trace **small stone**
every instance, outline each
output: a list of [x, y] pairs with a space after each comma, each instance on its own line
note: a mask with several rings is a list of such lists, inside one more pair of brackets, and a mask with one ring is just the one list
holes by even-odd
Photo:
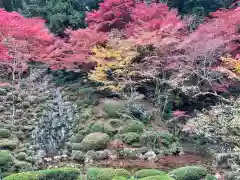
[[52, 160], [52, 158], [44, 158], [43, 160], [47, 162], [51, 162]]
[[95, 155], [94, 160], [105, 160], [109, 158], [109, 156], [108, 151], [104, 150], [103, 151], [99, 151], [95, 152]]
[[6, 110], [7, 109], [3, 106], [0, 106], [0, 112], [2, 112]]
[[56, 160], [60, 160], [61, 158], [61, 156], [54, 156], [53, 159]]
[[7, 93], [6, 89], [0, 88], [0, 95], [7, 95]]
[[72, 159], [76, 161], [83, 162], [84, 162], [85, 155], [84, 154], [82, 151], [73, 151], [72, 154]]
[[144, 155], [144, 159], [145, 159], [149, 161], [154, 162], [158, 161], [158, 158], [154, 151], [149, 151], [145, 154]]
[[26, 101], [27, 102], [23, 102], [22, 105], [25, 109], [26, 108], [30, 107], [30, 102]]

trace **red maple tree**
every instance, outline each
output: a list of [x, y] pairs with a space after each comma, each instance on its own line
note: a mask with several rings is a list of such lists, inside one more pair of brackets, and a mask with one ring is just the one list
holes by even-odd
[[88, 23], [89, 27], [93, 27], [97, 28], [97, 31], [108, 32], [113, 29], [123, 29], [131, 20], [131, 11], [133, 7], [134, 7], [136, 3], [135, 0], [106, 0], [98, 5], [100, 6], [99, 10], [87, 13], [87, 17], [86, 19]]
[[103, 43], [107, 41], [107, 37], [104, 33], [98, 32], [95, 29], [89, 28], [85, 29], [73, 30], [68, 29], [66, 32], [69, 36], [67, 40], [66, 41], [60, 40], [56, 40], [55, 43], [48, 47], [47, 52], [46, 54], [43, 54], [42, 59], [51, 60], [45, 63], [50, 64], [52, 69], [64, 69], [76, 71], [87, 70], [91, 69], [96, 65], [96, 61], [95, 63], [87, 58], [91, 55], [91, 50], [95, 45]]
[[53, 43], [55, 39], [54, 37], [48, 30], [45, 26], [44, 20], [37, 18], [32, 18], [28, 19], [24, 17], [18, 13], [14, 12], [7, 12], [0, 8], [0, 47], [1, 55], [0, 59], [2, 64], [6, 64], [13, 67], [13, 62], [16, 64], [15, 68], [20, 68], [19, 70], [27, 67], [26, 63], [30, 61], [41, 61], [40, 57], [45, 51], [46, 47]]

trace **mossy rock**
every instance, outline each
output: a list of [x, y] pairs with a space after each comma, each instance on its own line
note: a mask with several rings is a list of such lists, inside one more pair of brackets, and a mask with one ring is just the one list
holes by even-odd
[[140, 179], [138, 178], [142, 178], [152, 176], [162, 175], [167, 174], [163, 171], [162, 171], [154, 169], [143, 169], [141, 170], [140, 170], [134, 173], [134, 177]]
[[184, 166], [186, 167], [181, 167], [173, 170], [169, 172], [169, 175], [175, 179], [178, 180], [197, 180], [203, 178], [205, 178], [206, 177], [208, 173], [207, 169], [201, 166]]
[[18, 143], [18, 140], [14, 139], [0, 139], [0, 149], [6, 149], [13, 150], [17, 147]]
[[58, 168], [43, 170], [39, 171], [25, 172], [21, 173], [13, 174], [3, 179], [6, 180], [76, 180], [78, 179], [80, 174], [80, 170], [76, 168], [65, 167], [63, 168]]
[[97, 176], [96, 180], [113, 180], [111, 179], [117, 176], [120, 176], [128, 178], [132, 176], [131, 175], [127, 170], [123, 169], [115, 169], [107, 168], [109, 169], [100, 170], [100, 171], [97, 175]]
[[106, 114], [108, 118], [119, 118], [120, 116], [121, 111], [124, 109], [124, 106], [123, 106], [119, 104], [116, 103], [118, 102], [114, 103], [107, 102], [105, 103], [104, 103], [103, 107]]
[[11, 137], [11, 131], [7, 129], [3, 128], [0, 128], [0, 138], [7, 138]]
[[[139, 179], [140, 180], [175, 180], [175, 179], [166, 174], [164, 175], [150, 176]], [[200, 180], [198, 179], [193, 179], [196, 180]]]
[[81, 149], [85, 151], [94, 150], [102, 150], [106, 148], [108, 143], [110, 140], [109, 135], [105, 133], [98, 132], [94, 132], [94, 133], [89, 134], [86, 136], [84, 138], [80, 144], [81, 144]]
[[91, 133], [95, 132], [99, 132], [106, 133], [111, 136], [115, 134], [117, 132], [108, 122], [98, 121], [92, 125], [91, 128]]
[[118, 139], [119, 139], [123, 141], [123, 142], [131, 145], [131, 144], [139, 142], [139, 137], [141, 136], [137, 133], [133, 132], [129, 132], [127, 133], [114, 135], [116, 136], [113, 138]]
[[142, 133], [144, 130], [144, 124], [142, 122], [135, 120], [128, 120], [123, 124], [125, 125], [121, 127], [119, 132], [122, 133], [133, 132], [138, 133]]

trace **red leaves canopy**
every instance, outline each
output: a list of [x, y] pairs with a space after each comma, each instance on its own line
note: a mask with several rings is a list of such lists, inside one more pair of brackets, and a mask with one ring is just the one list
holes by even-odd
[[135, 5], [135, 0], [106, 0], [102, 3], [100, 3], [100, 7], [99, 10], [91, 12], [87, 14], [87, 20], [89, 27], [93, 27], [97, 28], [98, 31], [107, 32], [108, 32], [112, 29], [121, 29], [125, 28], [126, 24], [128, 24], [131, 20], [131, 11], [132, 9]]
[[2, 63], [8, 63], [11, 67], [11, 61], [6, 62], [6, 60], [10, 60], [12, 59], [16, 60], [21, 67], [26, 67], [25, 63], [31, 60], [36, 60], [41, 61], [40, 56], [45, 51], [46, 47], [54, 42], [54, 38], [52, 34], [51, 35], [46, 27], [45, 28], [44, 20], [38, 18], [34, 18], [28, 19], [15, 12], [7, 12], [0, 8], [0, 48], [1, 56], [0, 58]]
[[12, 60], [16, 61], [17, 65], [20, 69], [15, 70], [20, 71], [26, 69], [27, 67], [26, 63], [30, 61], [36, 61], [45, 63], [50, 65], [54, 69], [66, 69], [73, 70], [81, 68], [86, 68], [85, 66], [89, 65], [93, 66], [93, 62], [86, 60], [90, 52], [90, 48], [97, 43], [106, 41], [106, 37], [103, 33], [99, 33], [92, 29], [81, 29], [76, 31], [68, 30], [69, 38], [67, 41], [54, 37], [49, 31], [46, 27], [43, 19], [37, 18], [31, 18], [29, 19], [24, 17], [18, 13], [14, 12], [7, 12], [0, 8], [0, 59], [2, 63], [12, 66]]
[[182, 45], [190, 47], [192, 46], [196, 49], [204, 49], [205, 53], [207, 51], [206, 47], [208, 47], [208, 49], [211, 49], [220, 47], [224, 47], [227, 52], [231, 52], [235, 54], [240, 52], [239, 51], [240, 45], [238, 41], [239, 41], [240, 37], [240, 25], [240, 9], [239, 7], [235, 9], [225, 10], [220, 10], [213, 13], [211, 13], [211, 19], [209, 19], [204, 23], [199, 26], [198, 29], [189, 36], [185, 38], [184, 44], [182, 44]]

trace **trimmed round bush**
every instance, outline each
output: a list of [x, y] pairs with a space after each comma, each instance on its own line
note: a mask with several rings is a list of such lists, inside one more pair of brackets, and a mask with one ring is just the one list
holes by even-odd
[[95, 123], [91, 126], [91, 130], [92, 134], [94, 132], [99, 132], [106, 133], [111, 136], [115, 134], [116, 130], [107, 122], [106, 122], [99, 121]]
[[123, 169], [115, 169], [109, 168], [105, 168], [103, 169], [99, 169], [99, 170], [97, 173], [95, 170], [96, 178], [95, 180], [113, 180], [111, 179], [118, 176], [127, 177], [125, 178], [131, 177], [131, 175], [127, 170]]
[[6, 177], [4, 180], [76, 180], [78, 179], [80, 174], [80, 170], [76, 168], [66, 167], [62, 168], [57, 168], [44, 170], [31, 172], [26, 172], [14, 174]]
[[9, 138], [11, 135], [11, 131], [7, 129], [1, 128], [0, 131], [0, 138]]
[[1, 166], [5, 166], [13, 163], [14, 161], [13, 157], [10, 153], [9, 151], [5, 150], [0, 150], [0, 169], [1, 167]]
[[21, 152], [17, 154], [16, 157], [17, 159], [21, 160], [25, 160], [26, 159], [28, 155], [24, 152]]
[[84, 137], [83, 133], [79, 132], [75, 134], [73, 138], [73, 141], [76, 143], [81, 143], [81, 141], [82, 141]]
[[38, 178], [39, 174], [36, 172], [23, 172], [21, 173], [13, 174], [4, 178], [4, 180], [38, 180]]
[[173, 170], [169, 172], [169, 175], [172, 177], [177, 180], [197, 180], [203, 178], [205, 178], [207, 175], [208, 174], [207, 169], [201, 166], [184, 166], [186, 167], [181, 167]]
[[117, 176], [112, 179], [113, 180], [127, 180], [127, 178], [122, 176]]
[[114, 138], [116, 139], [120, 139], [121, 140], [125, 143], [130, 144], [139, 142], [139, 136], [141, 136], [137, 133], [132, 132], [128, 132], [128, 133], [121, 134], [117, 134]]
[[173, 135], [167, 132], [159, 132], [151, 131], [147, 131], [143, 133], [140, 138], [140, 143], [143, 147], [144, 146], [152, 148], [160, 148], [160, 146], [167, 146], [171, 145], [174, 141]]
[[107, 114], [107, 117], [112, 118], [118, 118], [120, 117], [120, 113], [123, 109], [123, 106], [119, 105], [120, 104], [111, 103], [107, 102], [109, 103], [105, 103], [103, 108], [104, 108], [105, 113]]
[[66, 168], [58, 168], [45, 170], [39, 171], [40, 174], [38, 180], [77, 180], [80, 174], [80, 170], [76, 168], [64, 167]]
[[205, 178], [205, 180], [217, 180], [217, 179], [214, 175], [208, 174]]
[[80, 144], [81, 145], [81, 149], [85, 151], [94, 150], [102, 150], [106, 148], [107, 144], [108, 143], [110, 139], [108, 134], [99, 132], [96, 132], [89, 134], [87, 136], [86, 135]]
[[[150, 176], [139, 179], [140, 180], [175, 180], [175, 179], [166, 174], [164, 175]], [[198, 180], [197, 178], [196, 180]]]
[[137, 178], [142, 178], [151, 176], [162, 175], [167, 174], [163, 171], [161, 171], [154, 169], [144, 169], [140, 170], [134, 173], [134, 177]]
[[124, 126], [120, 129], [120, 133], [125, 133], [129, 132], [142, 133], [144, 130], [144, 124], [141, 122], [137, 120], [129, 120], [125, 122]]
[[87, 179], [90, 180], [96, 180], [97, 176], [101, 170], [108, 169], [106, 168], [99, 168], [96, 167], [92, 168], [88, 168], [87, 170], [87, 174], [86, 172], [87, 176]]

